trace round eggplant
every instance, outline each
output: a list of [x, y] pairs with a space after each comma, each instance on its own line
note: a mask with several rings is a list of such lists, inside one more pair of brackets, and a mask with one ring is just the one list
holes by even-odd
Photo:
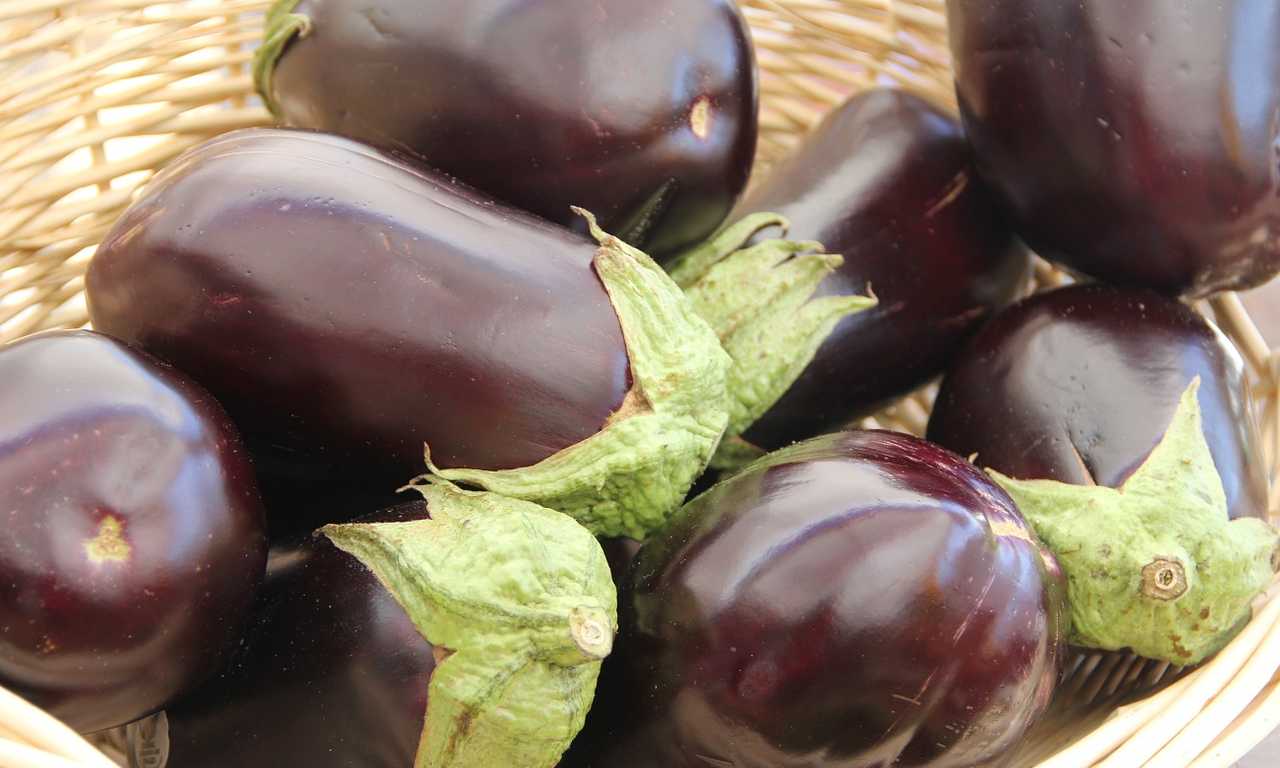
[[169, 367], [104, 336], [84, 330], [40, 333], [0, 348], [0, 506], [5, 512], [0, 534], [0, 682], [83, 733], [128, 723], [154, 711], [215, 673], [237, 640], [263, 572], [266, 555], [265, 518], [247, 457], [228, 417], [207, 393]]
[[[646, 255], [595, 229], [596, 242], [494, 202], [464, 186], [344, 138], [300, 131], [257, 129], [229, 133], [191, 151], [165, 169], [107, 236], [88, 269], [87, 296], [93, 325], [178, 366], [210, 388], [240, 424], [263, 467], [304, 467], [294, 476], [317, 492], [356, 484], [377, 501], [422, 471], [425, 443], [432, 471], [574, 514], [602, 535], [642, 536], [677, 506], [724, 430], [726, 354], [678, 289]], [[327, 475], [310, 472], [316, 464], [332, 468]]]
[[[955, 120], [919, 97], [891, 89], [875, 89], [858, 94], [830, 115], [736, 207], [732, 219], [743, 220], [773, 211], [788, 223], [788, 237], [798, 241], [815, 241], [844, 260], [817, 284], [814, 302], [872, 294], [879, 300], [874, 307], [840, 318], [793, 382], [742, 436], [748, 443], [769, 451], [841, 427], [940, 375], [957, 349], [992, 313], [1015, 298], [1026, 283], [1030, 260], [975, 172], [963, 132]], [[752, 356], [757, 351], [749, 346], [742, 354]]]
[[1003, 474], [1020, 479], [1045, 479], [1074, 484], [1118, 487], [1138, 468], [1162, 438], [1187, 387], [1199, 376], [1199, 402], [1206, 438], [1224, 487], [1231, 517], [1264, 517], [1267, 507], [1267, 477], [1260, 461], [1261, 446], [1242, 358], [1226, 337], [1206, 319], [1182, 303], [1150, 292], [1091, 284], [1064, 288], [1030, 297], [1000, 314], [966, 346], [945, 378], [928, 426], [928, 438]]
[[1030, 298], [999, 316], [974, 339], [945, 380], [929, 425], [929, 436], [987, 468], [1058, 558], [1069, 579], [1073, 644], [1108, 650], [1132, 649], [1137, 654], [1182, 665], [1197, 664], [1222, 648], [1250, 617], [1250, 601], [1273, 579], [1280, 537], [1264, 520], [1267, 486], [1239, 355], [1216, 328], [1184, 304], [1157, 294], [1094, 284], [1067, 288]]
[[256, 83], [267, 104], [286, 125], [344, 135], [416, 158], [511, 205], [567, 226], [584, 227], [569, 206], [581, 206], [599, 215], [605, 228], [658, 256], [705, 239], [718, 227], [748, 182], [757, 140], [758, 85], [750, 31], [732, 0], [612, 0], [518, 3], [507, 0], [277, 0], [267, 20], [267, 40], [255, 62]]
[[[618, 720], [573, 751], [581, 765], [690, 768], [719, 764], [770, 768], [871, 768], [876, 765], [973, 767], [995, 758], [1014, 744], [1047, 706], [1060, 673], [1065, 628], [1064, 585], [1053, 557], [1042, 550], [1006, 494], [962, 458], [917, 438], [885, 432], [848, 432], [821, 437], [770, 455], [690, 502], [668, 530], [646, 542], [635, 562], [623, 604], [623, 630], [617, 654], [619, 686], [601, 696], [621, 702]], [[605, 755], [585, 756], [599, 746]]]
[[947, 5], [959, 104], [981, 170], [1011, 209], [1020, 232], [1037, 252], [1079, 272], [1114, 283], [1195, 297], [1258, 285], [1280, 271], [1280, 46], [1280, 6], [1270, 0], [1172, 1], [949, 0]]
[[[601, 606], [613, 624], [614, 591], [605, 557], [589, 534], [563, 515], [526, 505], [513, 511], [520, 522], [498, 543], [492, 522], [510, 510], [484, 507], [486, 495], [437, 486], [426, 503], [403, 504], [347, 526], [337, 526], [273, 547], [266, 583], [241, 650], [222, 676], [169, 709], [146, 728], [133, 729], [131, 748], [136, 757], [161, 754], [160, 764], [184, 767], [305, 765], [317, 768], [408, 768], [414, 765], [554, 765], [589, 708], [600, 663], [599, 654], [567, 660], [528, 645], [544, 643], [538, 625], [584, 603]], [[436, 566], [462, 566], [469, 557], [449, 553], [440, 527], [453, 522], [457, 528], [484, 527], [488, 542], [466, 542], [493, 570], [417, 568], [404, 580], [372, 550], [354, 546], [353, 530], [405, 530], [434, 550]], [[524, 559], [529, 545], [544, 548], [554, 539], [556, 553], [535, 563]], [[531, 619], [517, 630], [523, 644], [507, 645], [511, 616]], [[515, 590], [503, 596], [473, 586], [499, 584]], [[466, 687], [483, 679], [501, 683], [475, 693]], [[597, 640], [608, 646], [614, 627], [606, 630]], [[512, 733], [519, 733], [525, 742], [512, 745]], [[573, 568], [561, 570], [571, 553]]]

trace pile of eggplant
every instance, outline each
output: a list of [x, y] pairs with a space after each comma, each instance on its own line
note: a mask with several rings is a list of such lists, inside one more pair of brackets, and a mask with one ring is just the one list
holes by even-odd
[[[1254, 1], [948, 0], [959, 114], [907, 92], [878, 87], [852, 95], [774, 167], [754, 169], [760, 90], [750, 30], [732, 0], [610, 0], [516, 3], [499, 0], [275, 0], [254, 58], [254, 83], [279, 125], [231, 132], [191, 149], [152, 178], [96, 250], [85, 281], [92, 330], [43, 332], [0, 347], [0, 683], [85, 733], [124, 728], [134, 766], [369, 768], [967, 768], [1006, 760], [1055, 701], [1069, 647], [1131, 653], [1189, 668], [1229, 644], [1280, 567], [1280, 533], [1266, 522], [1269, 490], [1245, 367], [1231, 340], [1187, 302], [1268, 282], [1280, 266], [1280, 10]], [[932, 382], [941, 384], [925, 437], [856, 428], [865, 417]], [[1069, 272], [1068, 286], [1029, 296], [1034, 254]]]

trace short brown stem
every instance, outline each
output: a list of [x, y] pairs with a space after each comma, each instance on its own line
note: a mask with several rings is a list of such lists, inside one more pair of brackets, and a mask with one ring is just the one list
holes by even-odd
[[1148, 597], [1163, 601], [1175, 600], [1187, 592], [1188, 584], [1184, 566], [1179, 560], [1167, 558], [1157, 558], [1142, 569], [1142, 583], [1141, 592]]
[[571, 610], [569, 621], [571, 636], [579, 649], [589, 657], [600, 659], [607, 657], [612, 649], [614, 637], [607, 614], [598, 609], [581, 607]]

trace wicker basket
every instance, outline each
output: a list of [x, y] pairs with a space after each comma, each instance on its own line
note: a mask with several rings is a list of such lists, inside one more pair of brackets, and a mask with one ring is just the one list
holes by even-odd
[[[45, 328], [84, 326], [83, 273], [93, 248], [142, 183], [159, 167], [185, 149], [227, 130], [266, 123], [269, 117], [252, 94], [248, 65], [268, 0], [0, 0], [0, 342]], [[1198, 670], [1181, 670], [1116, 654], [1078, 654], [1050, 716], [1031, 734], [1013, 763], [1019, 768], [1178, 766], [1228, 768], [1280, 723], [1280, 588], [1279, 584], [1260, 599], [1254, 620], [1230, 647]], [[855, 91], [875, 84], [894, 84], [953, 106], [943, 0], [747, 0], [743, 4], [754, 30], [762, 71], [762, 165], [784, 152], [828, 109]], [[104, 754], [119, 756], [120, 733], [96, 739], [97, 749], [48, 716], [0, 689], [0, 768], [61, 768], [114, 765]], [[1198, 306], [1232, 337], [1246, 358], [1262, 415], [1266, 462], [1276, 476], [1280, 422], [1277, 360], [1236, 297], [1228, 294]], [[932, 392], [927, 388], [867, 423], [919, 433], [926, 423]], [[1055, 285], [1066, 279], [1044, 263], [1036, 271], [1037, 288]]]

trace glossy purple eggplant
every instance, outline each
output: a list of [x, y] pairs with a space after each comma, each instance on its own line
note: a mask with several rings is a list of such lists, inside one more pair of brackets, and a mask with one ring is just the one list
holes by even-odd
[[171, 163], [108, 235], [91, 264], [87, 279], [89, 310], [95, 326], [171, 362], [210, 389], [234, 416], [262, 461], [321, 491], [358, 481], [367, 499], [379, 500], [423, 470], [424, 441], [440, 468], [506, 469], [531, 465], [600, 431], [623, 401], [631, 384], [628, 354], [615, 309], [592, 267], [596, 244], [566, 230], [491, 203], [487, 198], [345, 139], [318, 134], [263, 129], [226, 134]]
[[591, 725], [565, 765], [694, 768], [717, 765], [762, 768], [875, 768], [886, 765], [968, 767], [986, 763], [1013, 745], [1048, 704], [1057, 682], [1063, 650], [1064, 584], [1053, 558], [1040, 548], [1009, 498], [977, 469], [944, 449], [909, 436], [882, 432], [847, 432], [821, 437], [775, 453], [692, 501], [668, 530], [646, 543], [633, 566], [615, 664], [623, 668], [607, 694], [602, 681], [600, 715], [613, 723]]
[[1184, 392], [1197, 376], [1202, 381], [1198, 393], [1206, 439], [1222, 481], [1231, 518], [1265, 516], [1267, 485], [1258, 433], [1242, 359], [1230, 341], [1209, 321], [1182, 303], [1150, 292], [1091, 284], [1063, 288], [1029, 298], [1000, 314], [964, 349], [944, 381], [929, 423], [928, 438], [1016, 479], [1050, 479], [1078, 485], [1120, 486], [1144, 461], [1164, 435]]
[[[436, 662], [434, 651], [393, 596], [363, 564], [317, 533], [278, 544], [272, 549], [265, 583], [239, 654], [216, 680], [167, 710], [153, 733], [131, 745], [136, 754], [155, 749], [168, 752], [167, 766], [174, 768], [284, 766], [387, 768], [411, 768], [419, 745], [427, 703], [428, 683]], [[426, 518], [425, 502], [399, 505], [366, 521], [401, 522]]]
[[[316, 768], [411, 768], [418, 748], [428, 701], [428, 684], [440, 656], [373, 572], [320, 534], [292, 538], [273, 547], [261, 596], [240, 652], [221, 676], [132, 734], [131, 748], [138, 757], [147, 752], [168, 755], [158, 768], [198, 768], [231, 765], [249, 768], [300, 764]], [[414, 501], [362, 518], [361, 522], [403, 522], [427, 519], [428, 506]], [[624, 550], [605, 541], [611, 560]]]
[[757, 139], [757, 81], [750, 31], [732, 0], [612, 0], [518, 3], [507, 0], [279, 0], [267, 22], [267, 41], [256, 62], [258, 89], [286, 125], [340, 134], [415, 157], [510, 204], [566, 226], [583, 227], [569, 206], [582, 206], [598, 214], [606, 229], [655, 254], [667, 254], [705, 238], [719, 226], [748, 181]]
[[761, 212], [778, 212], [790, 220], [789, 239], [816, 241], [845, 259], [841, 267], [821, 284], [816, 295], [864, 295], [871, 290], [879, 299], [878, 306], [842, 320], [785, 395], [744, 436], [747, 441], [769, 450], [842, 426], [941, 374], [959, 345], [996, 310], [1014, 299], [1025, 283], [1030, 260], [974, 172], [968, 147], [958, 122], [921, 98], [900, 91], [877, 89], [859, 94], [833, 113], [736, 208], [733, 218]]
[[1108, 0], [951, 0], [947, 2], [957, 90], [964, 121], [982, 171], [1008, 204], [1029, 244], [1044, 256], [1104, 281], [1191, 296], [1258, 285], [1280, 271], [1280, 46], [1280, 6], [1271, 0], [1135, 0], [1121, 4]]
[[209, 394], [172, 369], [105, 336], [84, 330], [39, 333], [0, 348], [0, 504], [5, 520], [0, 529], [0, 683], [85, 733], [133, 721], [163, 706], [216, 671], [236, 641], [262, 575], [266, 554], [264, 514], [247, 457], [228, 417]]

